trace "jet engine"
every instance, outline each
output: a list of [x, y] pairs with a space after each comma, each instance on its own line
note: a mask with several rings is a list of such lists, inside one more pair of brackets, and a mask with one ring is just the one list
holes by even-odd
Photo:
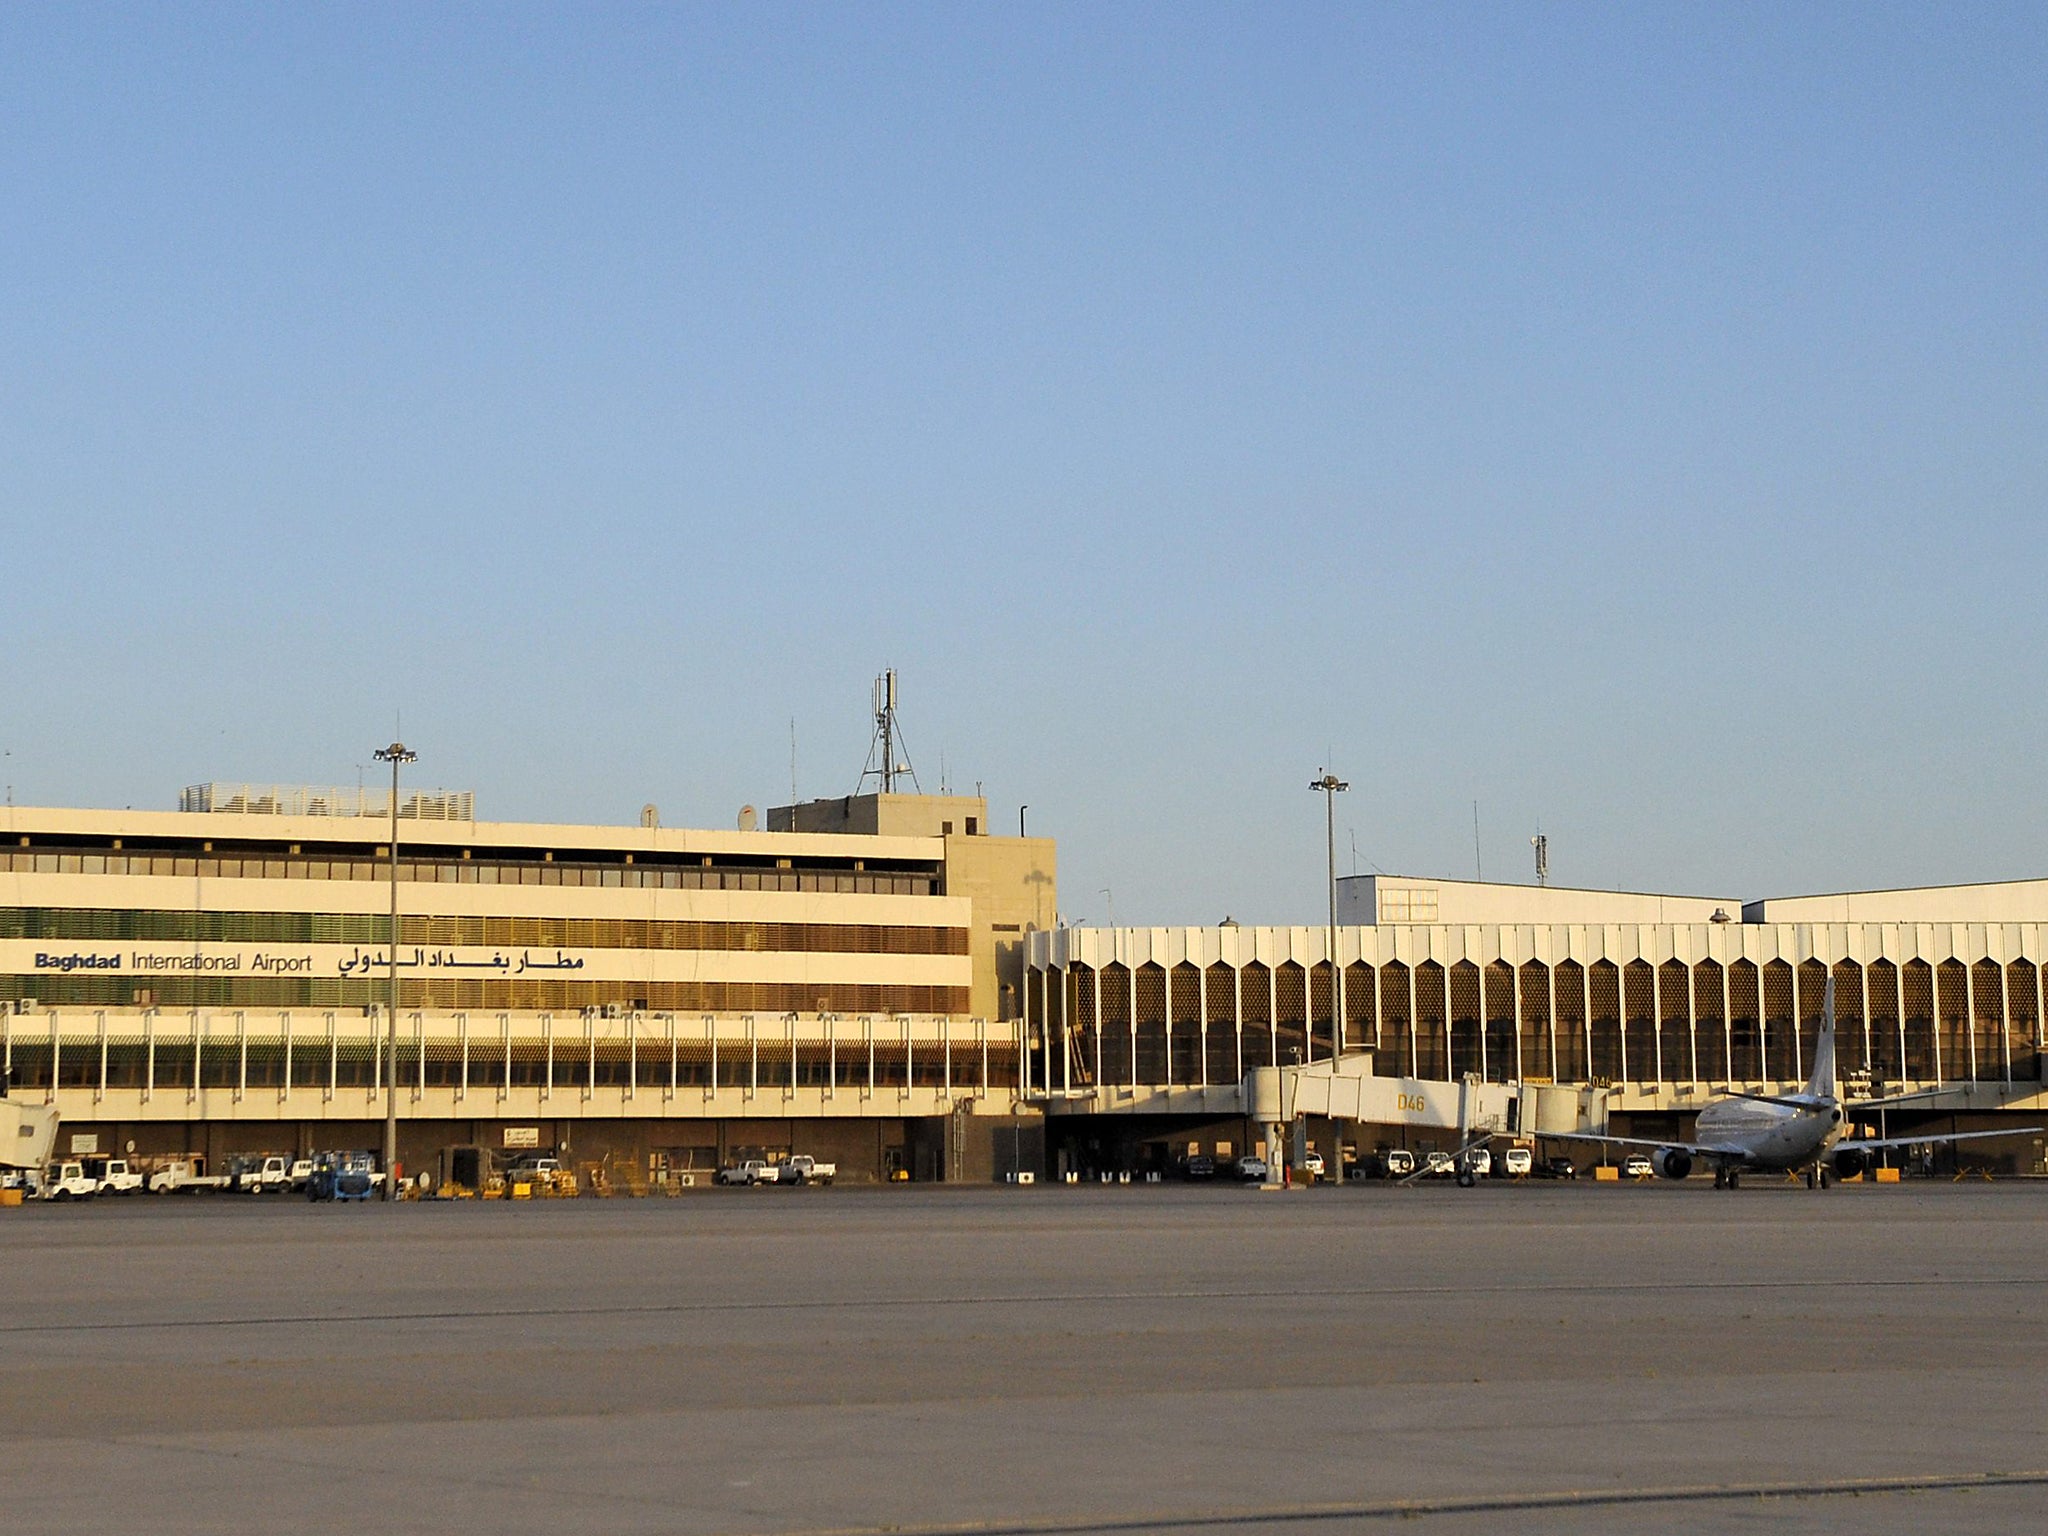
[[1667, 1147], [1658, 1149], [1651, 1154], [1650, 1162], [1660, 1176], [1671, 1179], [1684, 1179], [1690, 1174], [1693, 1162], [1692, 1156], [1684, 1149]]
[[1838, 1148], [1831, 1154], [1830, 1163], [1833, 1172], [1837, 1178], [1845, 1179], [1855, 1177], [1865, 1172], [1871, 1166], [1871, 1159], [1868, 1153], [1855, 1148]]

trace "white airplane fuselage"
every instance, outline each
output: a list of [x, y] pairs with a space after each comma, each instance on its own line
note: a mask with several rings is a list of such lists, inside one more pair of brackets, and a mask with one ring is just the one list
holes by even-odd
[[1821, 1161], [1843, 1131], [1843, 1117], [1839, 1104], [1828, 1098], [1807, 1106], [1729, 1097], [1706, 1105], [1697, 1116], [1695, 1137], [1698, 1142], [1742, 1150], [1738, 1166], [1771, 1170], [1807, 1167]]

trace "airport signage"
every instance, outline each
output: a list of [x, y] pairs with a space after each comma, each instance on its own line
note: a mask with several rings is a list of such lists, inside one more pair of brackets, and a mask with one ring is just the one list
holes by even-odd
[[[116, 973], [144, 977], [179, 975], [319, 976], [345, 978], [381, 978], [391, 973], [391, 955], [385, 947], [322, 945], [284, 947], [207, 944], [172, 946], [111, 943], [53, 944], [43, 941], [0, 941], [0, 974]], [[407, 946], [398, 949], [397, 968], [401, 975], [437, 975], [486, 980], [552, 975], [572, 977], [586, 969], [586, 957], [559, 949]]]

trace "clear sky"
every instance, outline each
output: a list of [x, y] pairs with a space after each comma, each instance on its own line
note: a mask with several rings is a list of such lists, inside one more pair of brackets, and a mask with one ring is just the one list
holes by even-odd
[[1485, 873], [1526, 880], [1539, 824], [1559, 883], [1754, 894], [2047, 874], [2048, 9], [1930, 5], [9, 6], [0, 11], [0, 746], [16, 803], [161, 806], [200, 779], [349, 783], [400, 720], [422, 783], [474, 789], [486, 818], [630, 821], [652, 800], [670, 825], [730, 826], [740, 804], [769, 805], [804, 797], [850, 792], [866, 752], [870, 679], [898, 668], [912, 760], [926, 788], [986, 789], [994, 823], [1058, 837], [1066, 913], [1102, 922], [1314, 921], [1322, 907], [1323, 809], [1306, 785], [1326, 762], [1353, 783], [1339, 804], [1339, 866], [1467, 876], [1477, 807]]

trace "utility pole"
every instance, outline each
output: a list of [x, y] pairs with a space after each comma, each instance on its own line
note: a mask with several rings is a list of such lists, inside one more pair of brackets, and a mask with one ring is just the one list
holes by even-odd
[[418, 755], [396, 741], [389, 746], [375, 750], [375, 759], [392, 764], [389, 847], [390, 916], [389, 921], [386, 1062], [386, 1111], [383, 1147], [384, 1195], [386, 1202], [396, 1201], [397, 1115], [397, 1047], [396, 1024], [399, 1001], [398, 960], [398, 851], [399, 772], [401, 764], [416, 761]]
[[[1349, 784], [1327, 771], [1310, 785], [1311, 790], [1323, 792], [1326, 803], [1326, 824], [1328, 891], [1328, 961], [1331, 973], [1332, 1041], [1332, 1062], [1343, 1053], [1346, 1033], [1342, 970], [1337, 953], [1336, 884], [1334, 830], [1334, 793], [1348, 791]], [[1334, 1129], [1332, 1156], [1325, 1175], [1335, 1184], [1343, 1180], [1341, 1121], [1331, 1116]], [[1306, 1054], [1312, 1060], [1312, 1047]], [[1312, 1029], [1308, 1043], [1312, 1046]]]

